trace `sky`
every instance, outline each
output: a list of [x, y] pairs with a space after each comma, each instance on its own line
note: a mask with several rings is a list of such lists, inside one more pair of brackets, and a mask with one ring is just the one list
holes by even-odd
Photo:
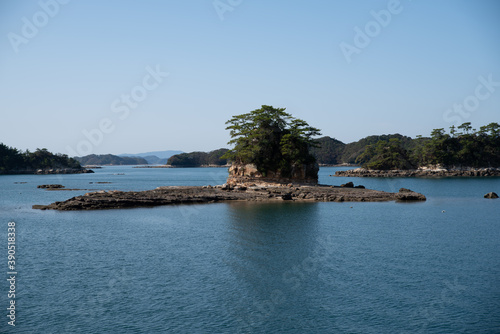
[[287, 112], [322, 130], [322, 134], [349, 143], [370, 135], [398, 133], [409, 136], [429, 135], [431, 130], [469, 122], [476, 128], [500, 120], [500, 1], [390, 0], [353, 1], [347, 0], [152, 0], [136, 1], [62, 0], [16, 1], [0, 0], [0, 142], [22, 150], [39, 148], [70, 155], [138, 153], [163, 150], [208, 151], [228, 146], [229, 136], [225, 123], [233, 116], [257, 109], [263, 104], [286, 108]]

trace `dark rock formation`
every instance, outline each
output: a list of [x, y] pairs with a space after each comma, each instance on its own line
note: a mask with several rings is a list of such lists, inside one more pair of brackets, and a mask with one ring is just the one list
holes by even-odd
[[344, 171], [338, 171], [332, 176], [343, 177], [477, 177], [500, 176], [500, 168], [481, 168], [473, 169], [475, 168], [453, 169], [427, 169], [425, 168], [413, 170], [370, 170], [362, 168], [355, 169]]
[[400, 188], [398, 193], [396, 194], [397, 200], [402, 201], [418, 201], [425, 200], [425, 196], [419, 193], [417, 193], [405, 188]]
[[353, 182], [349, 182], [345, 184], [340, 185], [342, 186], [341, 187], [349, 188], [353, 188], [354, 186]]
[[37, 188], [46, 189], [58, 189], [65, 188], [65, 186], [58, 184], [49, 184], [45, 185], [38, 185]]
[[294, 184], [309, 185], [314, 185], [318, 183], [318, 179], [317, 175], [319, 167], [316, 163], [307, 165], [293, 166], [292, 168], [290, 177], [284, 177], [278, 173], [268, 171], [264, 176], [257, 168], [254, 164], [233, 164], [229, 169], [229, 176], [227, 180], [227, 184], [232, 185], [239, 185], [248, 186], [261, 185], [261, 186]]
[[213, 187], [162, 187], [152, 190], [136, 192], [110, 191], [98, 191], [75, 197], [62, 202], [57, 202], [47, 205], [33, 205], [33, 209], [72, 210], [88, 210], [159, 206], [166, 205], [208, 203], [231, 201], [310, 201], [333, 202], [356, 201], [362, 202], [367, 201], [377, 202], [382, 201], [396, 201], [409, 200], [422, 201], [426, 199], [424, 195], [408, 191], [399, 194], [373, 190], [316, 185], [317, 186], [276, 186], [239, 188], [226, 185]]
[[484, 198], [491, 199], [496, 199], [500, 197], [494, 192], [490, 192], [486, 194], [485, 193]]

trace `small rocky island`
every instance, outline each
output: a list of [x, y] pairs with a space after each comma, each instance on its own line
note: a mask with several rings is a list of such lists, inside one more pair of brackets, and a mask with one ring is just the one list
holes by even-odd
[[263, 107], [246, 114], [235, 116], [228, 122], [232, 140], [228, 143], [236, 145], [223, 156], [233, 162], [229, 170], [229, 174], [226, 184], [213, 187], [209, 186], [198, 187], [188, 186], [179, 186], [159, 187], [153, 190], [135, 192], [113, 191], [98, 191], [75, 197], [62, 202], [57, 202], [47, 205], [34, 205], [32, 209], [73, 210], [87, 210], [159, 206], [164, 205], [209, 203], [235, 201], [308, 201], [337, 202], [352, 201], [356, 202], [401, 201], [426, 201], [424, 195], [403, 188], [397, 193], [392, 193], [366, 189], [362, 186], [355, 187], [352, 181], [340, 186], [318, 185], [318, 165], [314, 157], [309, 152], [309, 148], [316, 144], [312, 137], [319, 134], [319, 130], [310, 126], [304, 121], [294, 118], [282, 109], [277, 109], [270, 106]]
[[437, 177], [496, 177], [500, 176], [500, 168], [463, 168], [459, 169], [455, 168], [430, 168], [422, 167], [417, 169], [401, 170], [402, 169], [384, 170], [378, 170], [362, 168], [358, 168], [345, 171], [338, 171], [332, 176], [343, 177], [430, 177], [428, 178]]
[[100, 191], [88, 193], [82, 196], [77, 196], [62, 202], [57, 202], [47, 205], [33, 205], [33, 209], [50, 210], [87, 210], [110, 209], [160, 206], [164, 205], [195, 204], [237, 201], [281, 201], [358, 202], [407, 201], [425, 201], [426, 199], [424, 195], [405, 189], [400, 189], [399, 193], [392, 193], [367, 189], [317, 185], [313, 186], [304, 185], [298, 186], [287, 186], [249, 187], [239, 186], [233, 187], [226, 184], [221, 186], [206, 186], [202, 187], [184, 186], [159, 187], [153, 190], [136, 192], [112, 191]]

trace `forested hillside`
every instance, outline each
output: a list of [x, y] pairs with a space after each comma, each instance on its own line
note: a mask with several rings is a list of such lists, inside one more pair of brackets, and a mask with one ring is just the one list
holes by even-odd
[[140, 157], [121, 157], [114, 155], [109, 154], [105, 155], [97, 155], [94, 154], [81, 157], [75, 157], [75, 159], [79, 161], [82, 165], [147, 165], [148, 163], [144, 158]]
[[176, 167], [195, 167], [213, 165], [223, 166], [227, 164], [227, 159], [223, 159], [221, 158], [224, 154], [228, 152], [228, 149], [223, 148], [209, 152], [198, 152], [184, 153], [178, 154], [173, 156], [168, 159], [167, 164]]
[[45, 149], [37, 149], [34, 153], [27, 150], [23, 152], [15, 148], [0, 143], [0, 174], [18, 171], [45, 169], [82, 169], [80, 163], [74, 159], [70, 158], [66, 155], [60, 154], [54, 154]]

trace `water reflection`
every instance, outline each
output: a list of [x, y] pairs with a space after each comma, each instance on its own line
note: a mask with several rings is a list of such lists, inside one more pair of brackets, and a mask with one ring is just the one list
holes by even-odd
[[238, 290], [237, 295], [241, 309], [235, 311], [242, 329], [258, 328], [270, 330], [279, 330], [273, 326], [291, 321], [290, 319], [282, 319], [283, 311], [292, 304], [298, 305], [300, 309], [313, 311], [315, 302], [311, 294], [304, 293], [311, 275], [311, 267], [317, 264], [306, 263], [309, 259], [313, 259], [322, 236], [320, 235], [318, 203], [293, 203], [280, 202], [276, 203], [232, 203], [228, 205], [229, 225], [228, 251], [231, 256], [227, 264], [237, 281]]

